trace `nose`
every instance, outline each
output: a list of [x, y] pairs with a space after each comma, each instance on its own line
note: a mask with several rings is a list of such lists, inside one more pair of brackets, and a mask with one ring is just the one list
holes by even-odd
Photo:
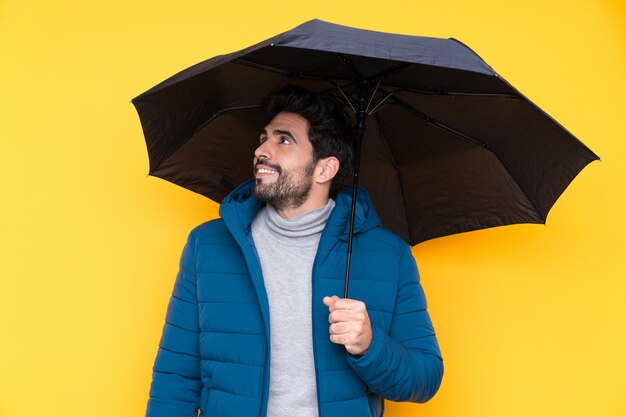
[[267, 159], [271, 159], [271, 150], [267, 140], [266, 141], [262, 143], [256, 148], [254, 153], [257, 160], [258, 159], [262, 157], [263, 157]]

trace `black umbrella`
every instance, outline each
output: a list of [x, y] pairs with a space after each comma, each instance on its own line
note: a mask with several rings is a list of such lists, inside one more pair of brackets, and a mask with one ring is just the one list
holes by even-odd
[[[258, 106], [269, 93], [292, 83], [339, 98], [354, 115], [357, 131], [354, 194], [357, 180], [367, 189], [385, 226], [399, 234], [411, 245], [433, 238], [467, 231], [515, 223], [544, 223], [549, 210], [574, 177], [597, 156], [571, 134], [508, 83], [470, 49], [457, 40], [398, 35], [368, 31], [313, 20], [242, 51], [209, 59], [178, 73], [133, 99], [142, 123], [150, 160], [150, 174], [170, 181], [220, 202], [233, 188], [251, 177], [251, 163], [259, 132], [268, 120]], [[349, 275], [351, 239], [350, 235], [346, 282]]]

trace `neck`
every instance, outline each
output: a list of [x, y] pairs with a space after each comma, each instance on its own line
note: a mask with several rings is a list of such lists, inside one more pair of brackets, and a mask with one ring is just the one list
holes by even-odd
[[276, 211], [279, 215], [281, 217], [285, 219], [290, 219], [305, 213], [311, 211], [321, 208], [327, 205], [329, 200], [328, 194], [324, 199], [309, 199], [302, 204], [296, 207], [291, 206], [278, 209], [276, 207]]

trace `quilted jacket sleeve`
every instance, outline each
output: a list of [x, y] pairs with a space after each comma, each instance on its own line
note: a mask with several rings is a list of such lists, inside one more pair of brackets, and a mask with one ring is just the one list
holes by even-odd
[[419, 278], [417, 267], [408, 245], [404, 244], [400, 263], [396, 301], [389, 334], [376, 325], [372, 325], [373, 338], [369, 348], [363, 355], [357, 356], [347, 353], [349, 363], [372, 391], [394, 401], [424, 402], [432, 398], [439, 388], [443, 374], [443, 363], [435, 333], [427, 309], [426, 299]]
[[146, 417], [197, 417], [201, 387], [200, 372], [199, 337], [198, 309], [196, 291], [196, 238], [194, 229], [190, 234], [181, 256], [180, 267], [169, 303], [164, 326], [157, 354], [153, 368], [152, 381], [149, 400], [147, 406]]

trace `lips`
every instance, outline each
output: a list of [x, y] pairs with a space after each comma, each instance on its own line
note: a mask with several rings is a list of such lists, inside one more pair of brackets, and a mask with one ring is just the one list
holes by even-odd
[[257, 167], [257, 171], [256, 172], [260, 174], [276, 174], [277, 172], [277, 171], [265, 168], [259, 167]]
[[256, 177], [263, 176], [269, 176], [279, 174], [282, 170], [279, 165], [271, 164], [265, 160], [261, 159], [256, 162], [254, 169], [254, 173]]

